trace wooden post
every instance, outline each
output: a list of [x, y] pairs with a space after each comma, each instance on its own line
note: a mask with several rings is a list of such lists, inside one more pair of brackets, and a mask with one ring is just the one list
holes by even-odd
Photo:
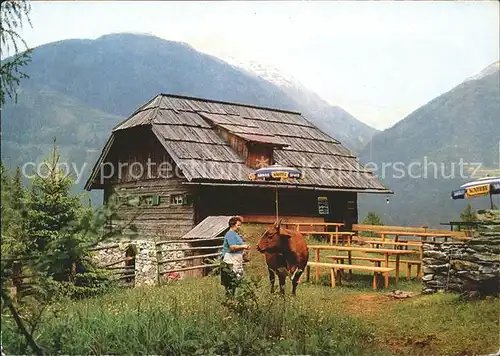
[[74, 262], [72, 262], [71, 271], [71, 282], [75, 283], [76, 269], [76, 263]]
[[[377, 277], [382, 274], [380, 273], [378, 273], [374, 272], [373, 291], [374, 290], [376, 290], [377, 286]], [[375, 267], [379, 267], [381, 266], [381, 262], [379, 261], [374, 261], [374, 263]]]
[[14, 286], [10, 288], [10, 296], [13, 302], [17, 302], [18, 287], [16, 286]]
[[336, 276], [335, 269], [333, 268], [331, 268], [331, 287], [334, 288], [335, 288], [336, 277], [335, 274]]
[[[389, 280], [389, 274], [387, 271], [385, 274], [385, 288], [388, 288]], [[387, 253], [385, 253], [385, 267], [389, 267], [389, 254]]]
[[[348, 264], [351, 265], [352, 263], [352, 251], [348, 251]], [[349, 269], [349, 278], [351, 278], [352, 274], [352, 269]]]
[[[319, 280], [319, 268], [316, 264], [315, 275], [316, 282], [320, 281]], [[319, 248], [316, 248], [315, 251], [315, 262], [319, 262]]]
[[398, 254], [396, 254], [395, 259], [396, 267], [395, 271], [396, 277], [396, 283], [398, 282], [399, 278], [400, 259], [400, 255]]
[[278, 191], [277, 182], [276, 185], [276, 189], [275, 187], [276, 193], [276, 221], [278, 221], [278, 215], [279, 217], [278, 210]]
[[157, 286], [160, 287], [161, 285], [160, 267], [160, 266], [159, 262], [161, 258], [160, 257], [161, 251], [160, 253], [159, 247], [160, 246], [156, 245], [156, 253], [157, 271]]
[[422, 278], [422, 271], [421, 266], [423, 259], [423, 246], [422, 243], [419, 247], [419, 257], [421, 264], [420, 263], [417, 267], [417, 278], [420, 279]]

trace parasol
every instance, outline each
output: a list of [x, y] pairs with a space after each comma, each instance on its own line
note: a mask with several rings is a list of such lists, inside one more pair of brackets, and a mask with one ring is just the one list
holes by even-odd
[[500, 176], [496, 177], [486, 177], [475, 180], [461, 185], [459, 189], [452, 191], [451, 196], [452, 199], [459, 199], [480, 197], [490, 195], [490, 201], [491, 207], [493, 210], [493, 202], [492, 195], [500, 194]]
[[258, 169], [253, 172], [249, 174], [248, 179], [254, 181], [272, 181], [276, 183], [275, 188], [275, 195], [276, 217], [278, 220], [278, 182], [284, 182], [298, 180], [302, 178], [302, 173], [298, 170], [291, 167], [287, 167], [276, 164], [269, 166]]

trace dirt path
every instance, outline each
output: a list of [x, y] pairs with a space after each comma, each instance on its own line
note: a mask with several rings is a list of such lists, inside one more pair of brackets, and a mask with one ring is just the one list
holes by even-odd
[[345, 308], [348, 313], [353, 314], [357, 316], [371, 316], [384, 311], [388, 309], [389, 305], [399, 302], [400, 301], [392, 299], [386, 295], [376, 294], [367, 294], [354, 297], [350, 297], [343, 301]]

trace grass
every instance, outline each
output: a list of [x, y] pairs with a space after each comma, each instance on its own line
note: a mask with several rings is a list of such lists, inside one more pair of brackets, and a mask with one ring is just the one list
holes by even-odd
[[[253, 278], [240, 289], [235, 300], [227, 300], [217, 276], [172, 282], [162, 287], [136, 288], [81, 301], [63, 301], [48, 308], [36, 338], [51, 354], [151, 354], [174, 355], [275, 355], [294, 354], [327, 355], [478, 355], [497, 352], [498, 346], [500, 301], [496, 299], [462, 303], [456, 294], [420, 295], [421, 285], [417, 280], [399, 282], [397, 288], [418, 293], [414, 297], [402, 300], [393, 299], [387, 295], [387, 290], [371, 291], [370, 275], [354, 273], [352, 280], [333, 290], [329, 285], [329, 277], [325, 270], [319, 283], [303, 283], [299, 286], [296, 299], [290, 297], [291, 286], [288, 280], [285, 299], [270, 294], [266, 268], [262, 255], [252, 249], [246, 273]], [[2, 322], [3, 347], [7, 354], [23, 354], [22, 342], [10, 319], [3, 317]], [[248, 242], [254, 245], [261, 232], [257, 227], [246, 227], [245, 233]]]
[[[374, 335], [360, 320], [347, 315], [329, 314], [315, 308], [305, 294], [295, 299], [269, 295], [263, 285], [256, 288], [256, 304], [249, 298], [237, 298], [236, 303], [241, 303], [243, 308], [235, 308], [226, 302], [218, 277], [208, 277], [203, 279], [193, 279], [170, 284], [160, 288], [138, 288], [78, 302], [66, 302], [51, 306], [45, 317], [41, 331], [37, 337], [39, 342], [46, 347], [49, 354], [161, 354], [165, 355], [220, 354], [268, 355], [297, 353], [306, 354], [355, 355], [366, 353], [366, 342], [371, 345]], [[4, 347], [8, 353], [19, 354], [19, 350], [10, 320], [3, 320], [4, 330]], [[373, 348], [369, 354], [386, 354]]]

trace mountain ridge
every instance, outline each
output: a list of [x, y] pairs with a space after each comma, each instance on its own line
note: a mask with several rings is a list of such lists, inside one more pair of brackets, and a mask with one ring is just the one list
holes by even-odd
[[[500, 103], [500, 71], [497, 70], [473, 80], [465, 79], [462, 83], [425, 104], [388, 129], [375, 136], [369, 146], [359, 153], [360, 162], [374, 164], [378, 167], [391, 163], [393, 170], [381, 178], [384, 184], [395, 192], [395, 196], [391, 200], [391, 204], [385, 204], [373, 197], [362, 197], [361, 202], [362, 209], [361, 216], [371, 210], [379, 210], [386, 222], [397, 225], [406, 225], [417, 222], [422, 225], [437, 226], [444, 221], [456, 220], [461, 211], [468, 202], [477, 207], [484, 206], [484, 199], [461, 201], [450, 201], [450, 191], [467, 181], [470, 174], [479, 164], [482, 172], [493, 171], [498, 163], [500, 170], [500, 127], [499, 123]], [[395, 174], [394, 164], [400, 163], [404, 174]]]
[[325, 132], [333, 132], [337, 125], [344, 127], [343, 131], [338, 133], [337, 139], [351, 147], [354, 151], [359, 152], [370, 139], [380, 131], [361, 121], [339, 106], [330, 104], [316, 93], [309, 89], [293, 76], [285, 74], [275, 67], [267, 65], [263, 65], [254, 61], [243, 62], [233, 57], [224, 57], [231, 64], [241, 68], [249, 73], [256, 75], [277, 85], [290, 97], [295, 101], [299, 109], [304, 116], [314, 118], [322, 118], [322, 120], [313, 120], [316, 125]]
[[[43, 45], [34, 49], [31, 62], [24, 69], [30, 79], [23, 79], [18, 89], [18, 100], [15, 104], [11, 99], [2, 109], [3, 126], [2, 131], [3, 150], [2, 157], [11, 168], [28, 161], [39, 161], [46, 154], [36, 147], [50, 147], [54, 135], [61, 148], [70, 150], [69, 158], [76, 157], [78, 164], [89, 163], [86, 154], [76, 152], [75, 147], [81, 147], [82, 152], [100, 150], [114, 125], [130, 115], [139, 107], [159, 93], [166, 93], [268, 107], [278, 109], [299, 111], [297, 103], [280, 88], [260, 77], [249, 74], [216, 57], [199, 52], [189, 44], [164, 40], [155, 36], [122, 33], [105, 35], [95, 39], [70, 39]], [[336, 138], [343, 128], [337, 127], [330, 135]], [[317, 119], [306, 115], [307, 119], [317, 125]]]

